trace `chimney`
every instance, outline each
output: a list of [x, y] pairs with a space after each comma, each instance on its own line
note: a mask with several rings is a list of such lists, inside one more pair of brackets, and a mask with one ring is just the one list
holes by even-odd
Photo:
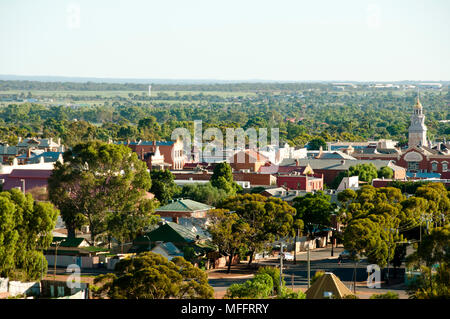
[[321, 158], [321, 157], [323, 154], [323, 148], [321, 145], [319, 148], [319, 153], [317, 157], [317, 158]]
[[300, 162], [298, 158], [294, 161], [296, 162], [296, 166], [300, 166]]

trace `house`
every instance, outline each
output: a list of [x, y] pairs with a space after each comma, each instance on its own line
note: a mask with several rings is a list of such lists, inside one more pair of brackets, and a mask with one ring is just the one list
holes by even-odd
[[72, 264], [76, 264], [81, 268], [98, 268], [100, 264], [99, 256], [97, 256], [98, 251], [90, 249], [90, 246], [86, 239], [77, 237], [53, 237], [52, 244], [44, 251], [44, 255], [47, 260], [49, 266], [54, 266], [56, 261], [57, 267], [66, 267]]
[[183, 252], [176, 247], [173, 243], [169, 242], [157, 242], [155, 246], [150, 251], [161, 255], [168, 259], [169, 261], [178, 256], [183, 258]]
[[181, 198], [181, 199], [174, 200], [170, 203], [166, 205], [159, 207], [155, 211], [155, 213], [160, 216], [169, 221], [174, 221], [172, 222], [178, 223], [181, 218], [199, 218], [206, 219], [208, 211], [214, 208], [214, 207], [198, 202], [189, 199], [185, 199]]
[[11, 163], [13, 159], [17, 156], [18, 152], [17, 147], [15, 146], [10, 146], [7, 144], [3, 145], [0, 145], [0, 164], [7, 164]]
[[141, 150], [141, 154], [137, 157], [139, 158], [147, 163], [147, 166], [150, 170], [155, 169], [163, 170], [165, 169], [169, 169], [172, 165], [164, 161], [164, 155], [161, 154], [159, 146], [156, 146], [155, 151], [151, 152], [144, 153], [143, 149]]
[[215, 251], [215, 247], [211, 243], [210, 238], [198, 233], [192, 231], [186, 227], [172, 222], [164, 221], [155, 228], [144, 235], [140, 236], [133, 240], [133, 245], [129, 252], [131, 253], [135, 252], [137, 253], [153, 249], [157, 243], [171, 243], [181, 251], [183, 251], [185, 247], [191, 247], [198, 253], [206, 253], [210, 251]]
[[[14, 188], [18, 188], [25, 192], [29, 192], [33, 189], [38, 188], [47, 188], [48, 184], [48, 178], [52, 175], [52, 170], [46, 169], [13, 169], [10, 174], [4, 174], [0, 175], [0, 176], [3, 181], [3, 190], [9, 190]], [[28, 166], [27, 164], [22, 166]]]

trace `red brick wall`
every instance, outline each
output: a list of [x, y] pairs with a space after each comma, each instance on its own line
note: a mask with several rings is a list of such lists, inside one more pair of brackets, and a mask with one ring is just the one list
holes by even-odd
[[281, 187], [282, 186], [288, 187], [289, 189], [300, 190], [310, 192], [314, 190], [323, 190], [323, 180], [309, 179], [305, 176], [277, 176], [277, 186]]

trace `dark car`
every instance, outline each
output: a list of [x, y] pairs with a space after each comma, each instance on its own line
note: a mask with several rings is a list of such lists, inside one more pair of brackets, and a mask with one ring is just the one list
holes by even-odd
[[355, 253], [350, 253], [349, 251], [345, 250], [339, 254], [339, 256], [341, 260], [345, 259], [349, 259], [351, 260], [355, 259], [355, 258], [357, 254]]

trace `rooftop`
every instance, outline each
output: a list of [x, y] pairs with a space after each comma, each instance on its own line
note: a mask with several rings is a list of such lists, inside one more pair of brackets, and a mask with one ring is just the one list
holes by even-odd
[[163, 206], [156, 209], [155, 212], [191, 212], [209, 210], [214, 208], [214, 207], [198, 202], [188, 199], [180, 199], [173, 202]]

